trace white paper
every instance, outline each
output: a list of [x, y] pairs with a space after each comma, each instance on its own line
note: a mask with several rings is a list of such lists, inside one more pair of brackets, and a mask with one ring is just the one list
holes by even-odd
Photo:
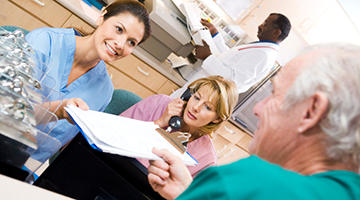
[[170, 60], [171, 66], [172, 68], [183, 67], [181, 66], [186, 66], [190, 65], [190, 63], [188, 59], [189, 58], [184, 58], [180, 56], [178, 56], [173, 53], [172, 53], [168, 56], [168, 60]]
[[73, 119], [76, 124], [80, 127], [82, 131], [86, 136], [90, 144], [94, 144], [104, 152], [138, 158], [143, 158], [151, 160], [160, 160], [161, 158], [152, 153], [153, 146], [159, 149], [167, 149], [175, 155], [181, 158], [186, 165], [196, 165], [198, 162], [186, 153], [182, 154], [160, 134], [155, 129], [159, 127], [152, 122], [146, 122], [101, 112], [88, 110], [89, 111], [84, 111], [77, 107], [71, 105], [65, 109]]
[[191, 31], [189, 31], [196, 45], [200, 45], [203, 46], [203, 44], [202, 40], [205, 40], [206, 42], [209, 46], [211, 53], [215, 55], [219, 55], [220, 53], [212, 38], [210, 31], [200, 23], [201, 19], [200, 14], [201, 14], [200, 10], [197, 5], [198, 4], [185, 2], [180, 4], [180, 6], [184, 12], [186, 17], [187, 23], [190, 25]]
[[201, 40], [205, 40], [205, 41], [209, 46], [210, 50], [213, 55], [219, 55], [220, 53], [220, 52], [217, 47], [213, 40], [209, 30], [207, 29], [203, 30], [201, 30], [197, 31], [194, 35], [192, 35], [194, 41], [196, 45], [204, 46], [203, 41]]
[[201, 21], [201, 17], [200, 16], [201, 12], [197, 5], [195, 3], [191, 3], [185, 2], [180, 4], [181, 9], [183, 10], [188, 24], [190, 25], [191, 31], [195, 31], [199, 30], [203, 28], [203, 25], [199, 22]]

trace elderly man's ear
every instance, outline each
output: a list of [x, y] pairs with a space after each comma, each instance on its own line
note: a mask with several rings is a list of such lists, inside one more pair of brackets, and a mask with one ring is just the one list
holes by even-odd
[[298, 128], [298, 132], [302, 133], [308, 130], [317, 125], [321, 118], [323, 116], [327, 109], [328, 105], [328, 99], [326, 95], [322, 92], [318, 92], [313, 95], [307, 100], [306, 101], [306, 109], [302, 116], [300, 124]]

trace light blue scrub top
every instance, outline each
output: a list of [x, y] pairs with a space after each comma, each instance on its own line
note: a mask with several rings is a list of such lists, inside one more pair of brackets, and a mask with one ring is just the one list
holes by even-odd
[[[46, 74], [56, 80], [55, 91], [59, 92], [62, 95], [63, 99], [80, 98], [87, 103], [91, 110], [104, 111], [111, 99], [114, 89], [110, 78], [107, 72], [105, 63], [101, 61], [92, 69], [74, 81], [67, 87], [68, 78], [72, 67], [76, 44], [74, 35], [81, 35], [73, 29], [55, 28], [39, 28], [26, 35], [26, 40], [36, 49], [40, 51], [47, 56], [51, 58], [52, 65], [44, 65], [40, 66], [42, 72], [47, 72], [51, 66], [51, 70]], [[54, 128], [51, 132], [50, 135], [56, 138], [64, 145], [74, 137], [79, 131], [77, 127], [69, 123], [65, 120], [59, 120]], [[54, 152], [52, 143], [45, 140], [34, 154], [32, 158], [43, 162], [51, 156]], [[60, 100], [59, 95], [52, 94], [49, 98], [50, 101]], [[47, 85], [53, 85], [53, 81], [50, 79], [46, 79], [42, 82]], [[36, 56], [45, 63], [49, 63], [46, 57]], [[48, 126], [43, 132], [47, 132], [50, 130]], [[49, 90], [42, 91], [47, 95]]]

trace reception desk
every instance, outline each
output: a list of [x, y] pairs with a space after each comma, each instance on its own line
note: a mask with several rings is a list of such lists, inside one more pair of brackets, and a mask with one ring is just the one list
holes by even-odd
[[139, 162], [135, 159], [101, 152], [93, 149], [87, 142], [80, 132], [36, 181], [34, 185], [44, 188], [75, 199], [140, 199], [163, 199], [159, 194], [154, 191], [149, 184], [147, 178], [147, 169]]

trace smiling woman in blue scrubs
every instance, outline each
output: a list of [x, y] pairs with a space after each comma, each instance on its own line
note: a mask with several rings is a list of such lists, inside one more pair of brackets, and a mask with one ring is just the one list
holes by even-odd
[[[64, 109], [68, 104], [72, 104], [86, 110], [87, 109], [102, 111], [106, 108], [111, 99], [113, 91], [113, 86], [104, 62], [111, 62], [125, 57], [131, 53], [136, 46], [147, 39], [151, 32], [149, 15], [144, 5], [136, 1], [128, 0], [118, 0], [108, 6], [96, 21], [97, 29], [90, 35], [82, 36], [73, 28], [66, 29], [62, 28], [43, 28], [37, 29], [31, 32], [26, 36], [26, 40], [35, 48], [51, 58], [52, 62], [52, 66], [47, 66], [41, 71], [46, 72], [51, 68], [47, 75], [55, 79], [56, 83], [55, 90], [63, 96], [64, 101], [61, 103], [60, 97], [50, 96], [51, 107], [55, 108], [61, 104], [59, 108], [55, 113], [60, 120], [49, 134], [57, 139], [64, 145], [74, 137], [78, 132], [77, 126], [70, 124], [71, 120]], [[42, 162], [48, 159], [51, 155], [51, 142], [44, 144], [34, 153], [33, 158]]]

